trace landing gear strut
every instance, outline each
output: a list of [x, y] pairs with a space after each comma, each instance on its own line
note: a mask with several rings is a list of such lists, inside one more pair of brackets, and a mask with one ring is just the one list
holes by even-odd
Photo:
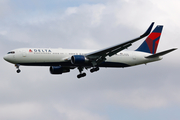
[[15, 66], [17, 69], [17, 71], [15, 72], [20, 73], [21, 71], [19, 68], [20, 65], [19, 64], [15, 64]]
[[80, 73], [80, 74], [77, 75], [77, 78], [85, 77], [86, 75], [86, 73], [82, 73], [82, 72], [84, 68], [85, 67], [78, 67], [78, 69]]

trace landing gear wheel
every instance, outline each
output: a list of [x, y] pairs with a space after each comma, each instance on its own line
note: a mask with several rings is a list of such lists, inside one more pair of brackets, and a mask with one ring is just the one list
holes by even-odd
[[78, 75], [77, 74], [77, 78], [85, 77], [86, 75], [86, 73], [83, 73]]
[[86, 73], [82, 73], [82, 77], [85, 77], [86, 75]]
[[76, 76], [78, 77], [76, 78], [81, 78], [81, 74], [80, 74]]
[[20, 73], [22, 71], [19, 69], [15, 72]]
[[90, 72], [93, 73], [94, 71], [94, 69], [91, 69]]
[[97, 68], [93, 68], [89, 71], [92, 73], [95, 72], [99, 70], [99, 67], [95, 67]]

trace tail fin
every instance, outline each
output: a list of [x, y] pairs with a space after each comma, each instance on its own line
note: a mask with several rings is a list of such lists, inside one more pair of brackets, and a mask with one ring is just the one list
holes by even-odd
[[163, 27], [164, 26], [157, 26], [153, 31], [146, 39], [139, 47], [136, 51], [147, 52], [148, 53], [155, 54], [158, 46], [161, 34]]

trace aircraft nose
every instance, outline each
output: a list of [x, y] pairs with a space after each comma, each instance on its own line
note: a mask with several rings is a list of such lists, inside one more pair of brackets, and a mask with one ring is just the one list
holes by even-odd
[[6, 55], [2, 58], [4, 58], [4, 60], [8, 61], [8, 56]]
[[7, 55], [6, 55], [2, 58], [5, 60], [9, 62], [11, 61], [11, 56]]
[[7, 55], [6, 55], [2, 58], [7, 61], [8, 59]]

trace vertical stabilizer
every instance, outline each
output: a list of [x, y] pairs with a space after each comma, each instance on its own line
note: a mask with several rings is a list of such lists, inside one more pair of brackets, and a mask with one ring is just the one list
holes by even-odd
[[158, 46], [161, 34], [163, 27], [164, 26], [160, 26], [160, 25], [156, 27], [153, 31], [146, 39], [139, 47], [136, 51], [147, 52], [148, 53], [155, 54]]

